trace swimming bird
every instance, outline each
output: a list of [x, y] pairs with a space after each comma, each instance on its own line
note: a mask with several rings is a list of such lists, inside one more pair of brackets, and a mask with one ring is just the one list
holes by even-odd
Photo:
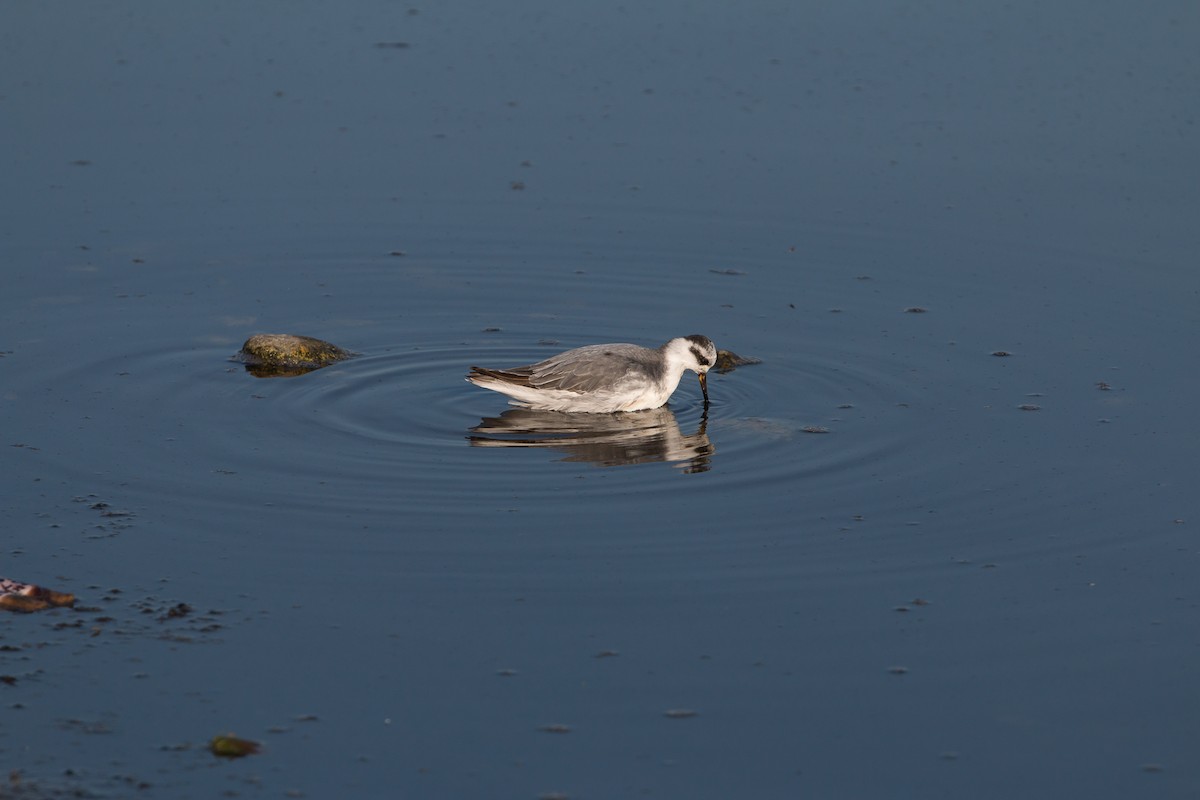
[[492, 369], [472, 366], [466, 380], [476, 385], [508, 395], [512, 405], [538, 410], [598, 413], [652, 409], [664, 405], [677, 387], [684, 371], [691, 370], [698, 374], [706, 407], [708, 403], [706, 373], [716, 363], [717, 351], [712, 341], [703, 335], [691, 335], [672, 339], [655, 350], [628, 343], [596, 344], [569, 350], [537, 363], [508, 369]]

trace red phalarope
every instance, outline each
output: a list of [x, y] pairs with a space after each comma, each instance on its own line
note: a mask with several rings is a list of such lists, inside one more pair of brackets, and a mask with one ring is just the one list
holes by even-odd
[[570, 350], [534, 364], [506, 369], [491, 369], [472, 366], [466, 380], [476, 385], [508, 395], [512, 405], [538, 410], [597, 413], [653, 409], [664, 405], [677, 387], [684, 371], [691, 370], [698, 374], [706, 407], [708, 403], [706, 372], [716, 363], [717, 351], [712, 341], [701, 334], [671, 339], [656, 350], [626, 343], [590, 345]]

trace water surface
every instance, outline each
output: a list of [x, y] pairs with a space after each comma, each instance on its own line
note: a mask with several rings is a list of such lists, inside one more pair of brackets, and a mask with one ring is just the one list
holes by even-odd
[[[1196, 429], [1188, 355], [1200, 346], [1195, 142], [1198, 14], [1185, 3], [1149, 11], [1075, 3], [994, 8], [680, 4], [582, 11], [553, 4], [323, 7], [317, 4], [209, 4], [202, 10], [122, 3], [7, 6], [0, 14], [0, 109], [8, 158], [0, 310], [0, 405], [6, 556], [1, 574], [76, 593], [78, 608], [2, 618], [0, 755], [29, 795], [529, 797], [932, 796], [1194, 796], [1197, 791]], [[763, 363], [711, 378], [708, 413], [690, 373], [666, 409], [630, 419], [528, 419], [463, 379], [468, 365], [512, 366], [595, 341], [659, 342], [695, 332]], [[314, 334], [361, 355], [302, 377], [258, 379], [230, 358], [252, 332]], [[230, 763], [210, 756], [205, 742], [228, 731], [263, 742], [263, 753]]]

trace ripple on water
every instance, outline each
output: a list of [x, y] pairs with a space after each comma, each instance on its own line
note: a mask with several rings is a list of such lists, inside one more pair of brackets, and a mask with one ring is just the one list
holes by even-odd
[[[572, 496], [585, 497], [655, 493], [664, 480], [680, 491], [679, 476], [716, 470], [727, 484], [768, 485], [847, 471], [899, 447], [901, 426], [890, 427], [891, 434], [854, 447], [819, 447], [809, 429], [826, 428], [833, 432], [896, 404], [880, 375], [817, 362], [757, 365], [710, 378], [713, 401], [706, 415], [689, 372], [669, 407], [646, 413], [609, 415], [537, 414], [510, 407], [503, 396], [471, 386], [463, 379], [469, 363], [522, 364], [570, 345], [522, 346], [488, 339], [479, 343], [368, 347], [361, 357], [298, 377], [254, 378], [221, 348], [157, 349], [74, 367], [47, 380], [62, 387], [81, 386], [107, 419], [107, 444], [126, 453], [123, 462], [101, 457], [75, 460], [75, 467], [97, 474], [134, 466], [139, 484], [158, 496], [204, 496], [221, 503], [305, 503], [305, 487], [336, 483], [341, 491], [323, 502], [347, 509], [413, 507], [438, 507], [466, 493], [480, 502], [518, 495], [527, 502], [561, 498], [562, 476], [586, 468], [628, 467], [638, 473], [627, 480], [572, 483]], [[805, 415], [770, 400], [796, 393], [796, 384], [804, 385]], [[214, 497], [210, 476], [229, 479]]]
[[[63, 473], [117, 482], [148, 500], [220, 509], [278, 509], [359, 519], [378, 527], [408, 519], [476, 519], [481, 511], [574, 516], [612, 523], [595, 532], [595, 547], [726, 552], [757, 546], [799, 547], [831, 558], [857, 549], [876, 563], [945, 562], [958, 555], [1004, 557], [1072, 547], [1078, 536], [1051, 541], [1022, 533], [1021, 523], [1097, 497], [1085, 478], [1059, 474], [1052, 488], [1030, 484], [1027, 473], [1003, 469], [1005, 460], [1056, 418], [1052, 405], [1035, 416], [963, 390], [1014, 374], [1016, 359], [994, 359], [987, 351], [947, 350], [937, 314], [901, 315], [886, 296], [887, 325], [930, 334], [897, 345], [854, 335], [873, 309], [818, 320], [789, 311], [753, 320], [754, 331], [726, 320], [705, 333], [762, 363], [710, 378], [711, 406], [704, 412], [694, 377], [687, 373], [669, 408], [632, 415], [540, 415], [509, 408], [506, 398], [464, 382], [467, 366], [524, 364], [576, 345], [630, 338], [643, 342], [687, 331], [674, 320], [660, 321], [649, 335], [612, 335], [613, 318], [522, 316], [495, 333], [472, 332], [465, 340], [426, 338], [395, 344], [398, 337], [439, 327], [420, 316], [340, 342], [363, 354], [358, 358], [295, 378], [256, 379], [228, 358], [236, 347], [164, 347], [47, 369], [26, 379], [47, 387], [64, 415], [64, 439], [54, 447]], [[626, 293], [636, 275], [611, 271], [594, 275], [557, 267], [541, 273], [522, 291], [567, 292], [583, 281], [600, 293]], [[420, 288], [445, 300], [463, 293], [463, 282], [442, 269]], [[712, 306], [708, 277], [674, 293], [679, 305]], [[935, 516], [959, 520], [977, 532], [968, 545], [947, 525], [921, 527]], [[945, 363], [943, 378], [914, 380], [914, 366]], [[781, 559], [779, 569], [825, 569], [830, 561]], [[662, 311], [648, 299], [666, 289], [639, 293], [639, 320]], [[837, 288], [853, 299], [864, 284], [849, 280]]]

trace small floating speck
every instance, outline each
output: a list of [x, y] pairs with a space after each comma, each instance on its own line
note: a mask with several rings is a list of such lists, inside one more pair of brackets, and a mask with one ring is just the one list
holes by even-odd
[[491, 333], [501, 332], [503, 330], [499, 327], [486, 327], [480, 330], [482, 331], [480, 332]]
[[740, 270], [730, 268], [728, 269], [717, 269], [713, 268], [708, 271], [714, 274], [733, 276], [740, 276], [745, 274], [745, 272]]
[[1105, 391], [1111, 391], [1111, 385], [1106, 382], [1102, 381], [1095, 382], [1095, 386], [1098, 390]]
[[899, 675], [905, 674], [910, 670], [906, 667], [901, 665], [894, 665], [889, 667], [888, 667], [887, 671], [892, 674]]
[[615, 657], [619, 655], [619, 651], [613, 650], [602, 650], [593, 656], [598, 659]]
[[538, 730], [543, 732], [559, 734], [565, 734], [571, 732], [570, 726], [563, 724], [550, 724], [541, 726]]
[[388, 253], [389, 256], [396, 257], [403, 257], [407, 255], [406, 251], [398, 250], [393, 250]]
[[538, 795], [538, 800], [569, 800], [569, 795], [564, 792], [559, 792], [554, 791], [550, 792], [545, 792]]
[[504, 668], [496, 671], [496, 675], [503, 677], [510, 677], [514, 676], [518, 674], [515, 669], [508, 668]]
[[904, 309], [904, 313], [912, 313], [914, 314], [927, 313], [927, 309], [923, 307], [913, 306], [911, 307], [907, 307]]
[[518, 181], [510, 181], [510, 190], [517, 191], [522, 191], [526, 189], [526, 185], [524, 181], [516, 180]]
[[378, 49], [407, 49], [411, 47], [410, 43], [403, 41], [391, 41], [389, 42], [378, 42], [374, 44], [374, 47]]
[[1159, 763], [1146, 763], [1141, 765], [1142, 772], [1153, 773], [1160, 773], [1164, 771], [1164, 766]]
[[801, 428], [802, 432], [814, 434], [824, 434], [830, 432], [828, 428], [821, 426], [805, 426]]
[[1011, 352], [1003, 350], [992, 351], [991, 355], [995, 357], [1008, 357], [1013, 356]]
[[1041, 410], [1041, 406], [1036, 404], [1028, 403], [1017, 405], [1018, 410], [1029, 411], [1037, 411]]
[[672, 709], [668, 709], [663, 712], [663, 716], [673, 719], [683, 719], [698, 716], [698, 711], [692, 709], [682, 708], [676, 708]]

